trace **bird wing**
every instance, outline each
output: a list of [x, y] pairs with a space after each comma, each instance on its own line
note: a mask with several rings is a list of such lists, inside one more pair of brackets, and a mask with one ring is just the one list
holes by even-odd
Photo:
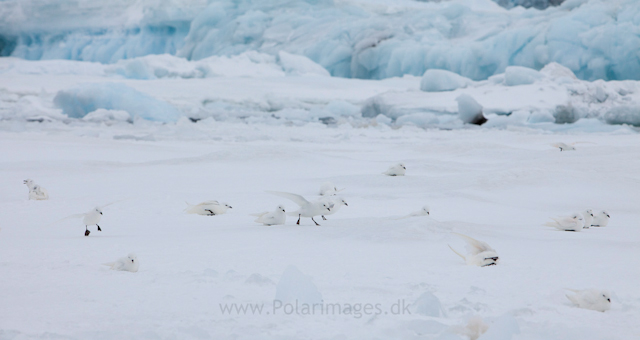
[[81, 218], [85, 216], [87, 214], [75, 214], [68, 216], [54, 222], [46, 226], [50, 226], [57, 223], [67, 220], [77, 218]]
[[272, 191], [265, 191], [268, 193], [285, 198], [286, 198], [292, 201], [301, 207], [306, 204], [307, 204], [311, 203], [308, 201], [303, 197], [299, 195], [291, 193]]
[[457, 233], [453, 233], [460, 237], [467, 242], [467, 243], [472, 249], [472, 253], [475, 255], [485, 251], [492, 251], [496, 251], [485, 242], [477, 240], [466, 235], [461, 234]]
[[122, 199], [120, 200], [114, 201], [101, 206], [100, 207], [100, 208], [104, 208], [111, 205], [121, 202], [127, 199]]
[[558, 225], [565, 228], [568, 227], [575, 227], [576, 225], [576, 221], [569, 217], [560, 217], [558, 218], [552, 218]]
[[458, 252], [449, 245], [448, 245], [450, 249], [464, 260], [466, 261], [466, 257], [460, 253]]

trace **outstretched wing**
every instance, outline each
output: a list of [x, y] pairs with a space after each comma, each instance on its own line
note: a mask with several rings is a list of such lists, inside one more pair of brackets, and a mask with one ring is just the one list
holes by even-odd
[[75, 214], [68, 216], [56, 221], [49, 224], [46, 226], [52, 226], [50, 225], [56, 224], [63, 221], [72, 219], [77, 218], [81, 218], [85, 216], [85, 214]]
[[308, 201], [303, 197], [299, 195], [291, 193], [272, 191], [265, 191], [268, 193], [285, 198], [286, 198], [292, 201], [301, 207], [306, 204], [307, 204], [311, 203]]
[[105, 204], [105, 205], [100, 206], [100, 208], [104, 208], [111, 205], [121, 202], [127, 199], [122, 199], [120, 200], [119, 200]]
[[496, 251], [485, 242], [477, 240], [466, 235], [461, 234], [457, 233], [453, 233], [458, 236], [467, 242], [467, 243], [471, 248], [471, 252], [475, 255], [481, 253], [485, 251]]

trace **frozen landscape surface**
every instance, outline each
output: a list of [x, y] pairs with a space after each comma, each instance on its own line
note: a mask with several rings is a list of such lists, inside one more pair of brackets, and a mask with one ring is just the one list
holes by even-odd
[[[75, 338], [128, 339], [190, 338], [195, 339], [470, 339], [460, 335], [468, 322], [489, 326], [482, 339], [630, 339], [640, 337], [639, 255], [640, 148], [637, 133], [621, 128], [614, 133], [552, 133], [522, 128], [503, 130], [425, 130], [410, 126], [395, 129], [383, 124], [362, 129], [344, 125], [332, 128], [319, 123], [296, 126], [207, 122], [206, 128], [190, 122], [158, 126], [27, 123], [27, 131], [9, 132], [12, 122], [3, 121], [0, 136], [0, 291], [0, 339]], [[291, 216], [285, 225], [268, 227], [253, 222], [252, 213], [269, 210], [282, 203], [290, 212], [297, 206], [264, 190], [292, 191], [311, 199], [326, 180], [336, 184], [349, 204], [318, 227], [304, 217], [299, 227]], [[268, 315], [222, 314], [220, 304], [264, 304], [264, 311], [274, 311], [276, 297], [341, 304], [380, 304], [382, 315], [285, 315], [282, 308]], [[564, 233], [542, 225], [552, 217], [588, 209], [606, 209], [612, 216], [608, 227]], [[489, 243], [500, 255], [499, 265], [481, 268], [466, 265], [447, 245], [464, 252], [464, 242], [451, 233], [459, 232]], [[565, 296], [565, 288], [612, 290], [612, 309], [604, 313], [576, 308]], [[90, 225], [91, 235], [85, 238], [79, 218], [53, 223], [64, 217], [121, 199], [126, 199], [103, 209], [102, 232]], [[192, 203], [214, 199], [227, 202], [234, 208], [219, 217], [184, 214], [185, 201]], [[111, 271], [103, 265], [134, 251], [141, 265], [137, 273]], [[50, 193], [48, 201], [29, 201], [23, 180], [30, 177]], [[400, 160], [407, 165], [406, 177], [387, 177], [380, 173]], [[431, 216], [397, 219], [427, 204], [431, 207]], [[561, 152], [548, 144], [578, 142], [576, 151]], [[392, 315], [391, 307], [403, 300], [411, 314]]]
[[[156, 0], [110, 1], [0, 1], [0, 56], [0, 81], [0, 339], [290, 339], [567, 340], [640, 338], [640, 245], [640, 142], [640, 62], [640, 2], [629, 0], [504, 1], [476, 0], [426, 1], [397, 0], [241, 1]], [[284, 205], [289, 213], [298, 206], [266, 191], [295, 192], [313, 201], [325, 182], [333, 182], [348, 205], [315, 224], [308, 218], [289, 217], [285, 225], [264, 226], [251, 215]], [[543, 225], [554, 217], [567, 216], [588, 209], [610, 213], [609, 226], [567, 233]], [[500, 255], [497, 266], [470, 267], [448, 247], [465, 254], [465, 243], [456, 232], [485, 242]], [[612, 307], [604, 313], [575, 307], [566, 297], [569, 289], [609, 289]], [[213, 217], [185, 213], [186, 205], [214, 200], [233, 207]], [[85, 238], [82, 218], [64, 219], [102, 206], [101, 225]], [[113, 271], [104, 263], [129, 260], [128, 254], [140, 264], [137, 272]], [[27, 177], [48, 192], [49, 200], [28, 201]], [[390, 177], [381, 173], [401, 161], [407, 168], [406, 176]], [[431, 215], [407, 217], [427, 205]], [[561, 151], [554, 143], [565, 143], [575, 151]]]

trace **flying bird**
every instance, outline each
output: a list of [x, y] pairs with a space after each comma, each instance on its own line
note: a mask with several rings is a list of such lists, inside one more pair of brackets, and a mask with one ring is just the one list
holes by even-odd
[[102, 230], [98, 223], [99, 223], [103, 215], [103, 209], [106, 207], [119, 202], [123, 200], [118, 201], [112, 202], [102, 206], [97, 206], [89, 211], [85, 213], [71, 215], [64, 218], [55, 222], [53, 224], [66, 220], [76, 218], [82, 218], [82, 221], [85, 226], [85, 231], [84, 235], [89, 237], [90, 232], [87, 227], [91, 225], [96, 225], [98, 231], [102, 231]]

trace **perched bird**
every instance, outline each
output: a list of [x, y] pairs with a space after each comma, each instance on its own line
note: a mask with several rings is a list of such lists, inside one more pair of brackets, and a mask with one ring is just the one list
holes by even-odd
[[342, 198], [333, 196], [335, 197], [327, 198], [323, 198], [318, 201], [324, 202], [328, 204], [330, 208], [330, 211], [325, 213], [321, 216], [323, 220], [326, 220], [325, 215], [332, 215], [336, 213], [343, 206], [348, 206], [347, 202]]
[[557, 142], [559, 143], [555, 143], [551, 144], [551, 146], [559, 148], [561, 152], [564, 151], [574, 151], [577, 149], [573, 146], [577, 143], [566, 144], [561, 142]]
[[102, 264], [108, 266], [113, 270], [126, 271], [133, 272], [137, 272], [139, 267], [139, 263], [137, 257], [134, 253], [130, 253], [127, 257], [123, 257], [113, 262], [106, 263]]
[[29, 199], [32, 200], [47, 200], [49, 197], [48, 193], [46, 189], [34, 183], [32, 179], [27, 179], [23, 182], [29, 189]]
[[300, 224], [301, 217], [310, 217], [315, 224], [319, 226], [319, 225], [313, 218], [313, 217], [321, 215], [331, 211], [330, 205], [326, 202], [318, 201], [310, 202], [303, 197], [299, 195], [285, 192], [267, 191], [268, 193], [289, 199], [295, 203], [300, 206], [300, 209], [289, 214], [298, 215], [298, 220], [296, 224]]
[[233, 209], [230, 205], [226, 203], [220, 203], [215, 200], [211, 201], [207, 201], [200, 203], [196, 205], [192, 205], [187, 202], [184, 202], [188, 205], [184, 212], [191, 214], [196, 214], [210, 216], [218, 215], [226, 213], [228, 209]]
[[274, 225], [281, 225], [285, 224], [286, 218], [285, 207], [282, 205], [278, 205], [274, 211], [270, 212], [264, 212], [251, 215], [254, 216], [259, 217], [254, 221], [258, 223], [262, 223], [267, 226]]
[[321, 196], [332, 196], [338, 194], [336, 193], [345, 189], [337, 189], [337, 187], [331, 182], [326, 182], [322, 184], [320, 188], [319, 193]]
[[609, 292], [605, 290], [591, 289], [582, 290], [566, 289], [576, 293], [572, 295], [566, 295], [568, 299], [580, 308], [593, 310], [603, 312], [611, 308], [611, 296]]
[[566, 231], [571, 231], [575, 232], [580, 231], [584, 228], [584, 220], [581, 214], [577, 213], [570, 216], [555, 218], [551, 218], [555, 221], [545, 223], [546, 226], [553, 227], [559, 230]]
[[610, 217], [609, 213], [605, 211], [601, 211], [596, 215], [594, 215], [593, 222], [592, 220], [591, 226], [596, 227], [606, 227], [608, 224]]
[[590, 227], [594, 218], [593, 211], [590, 209], [588, 209], [581, 213], [583, 214], [582, 215], [584, 220], [584, 228], [586, 229]]
[[429, 216], [430, 214], [430, 208], [426, 205], [424, 206], [423, 206], [421, 210], [415, 211], [407, 215], [396, 219], [401, 219], [413, 217], [424, 216]]
[[406, 166], [402, 163], [397, 163], [399, 164], [390, 167], [389, 169], [382, 173], [383, 174], [389, 176], [404, 176], [406, 171]]
[[496, 265], [499, 260], [497, 252], [486, 243], [482, 241], [477, 240], [465, 235], [457, 233], [453, 233], [460, 237], [467, 242], [467, 249], [469, 253], [466, 257], [455, 250], [449, 245], [450, 249], [466, 261], [467, 265], [474, 265], [483, 267], [487, 266]]

